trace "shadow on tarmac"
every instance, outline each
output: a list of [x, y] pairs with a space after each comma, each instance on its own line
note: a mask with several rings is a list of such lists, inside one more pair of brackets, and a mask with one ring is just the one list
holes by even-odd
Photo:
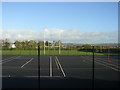
[[[51, 77], [53, 78], [47, 77], [44, 77], [40, 78], [40, 86], [41, 90], [43, 88], [49, 89], [50, 88], [67, 88], [65, 89], [70, 88], [90, 88], [88, 89], [92, 88], [92, 80], [88, 79], [83, 79], [68, 77], [62, 78], [64, 77]], [[34, 89], [34, 90], [38, 88], [38, 78], [33, 78], [17, 77], [3, 77], [2, 80], [2, 90], [7, 90], [11, 89], [13, 90], [13, 89], [17, 90], [17, 88], [21, 89], [22, 90], [23, 88], [30, 89]], [[94, 81], [95, 85], [94, 83], [95, 88], [120, 88], [119, 84], [120, 82], [116, 81], [110, 81], [100, 80], [96, 80]]]

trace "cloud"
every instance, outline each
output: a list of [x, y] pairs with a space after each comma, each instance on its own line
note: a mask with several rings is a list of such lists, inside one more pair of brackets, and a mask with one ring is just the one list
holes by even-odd
[[61, 29], [57, 28], [49, 28], [51, 29], [46, 28], [46, 29], [38, 31], [30, 30], [0, 30], [0, 33], [2, 33], [2, 38], [0, 37], [2, 39], [6, 39], [6, 38], [12, 41], [12, 42], [16, 40], [48, 40], [46, 41], [60, 40], [65, 43], [85, 43], [83, 44], [88, 43], [86, 44], [90, 43], [92, 44], [93, 43], [117, 43], [118, 41], [118, 32], [116, 31], [109, 32], [93, 31], [87, 31], [74, 29], [66, 30]]

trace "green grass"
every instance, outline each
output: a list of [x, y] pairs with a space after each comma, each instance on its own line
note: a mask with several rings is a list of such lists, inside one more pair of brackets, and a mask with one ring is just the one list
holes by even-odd
[[[43, 49], [42, 51], [41, 49], [40, 54], [43, 55], [93, 55], [93, 53], [91, 52], [86, 52], [74, 50], [62, 50], [61, 49], [60, 54], [59, 54], [58, 50], [47, 50], [46, 49], [45, 54], [44, 53]], [[2, 55], [38, 55], [38, 51], [36, 50], [2, 50]], [[95, 53], [95, 55], [109, 55], [106, 53]], [[112, 55], [118, 55], [116, 54], [109, 54]]]

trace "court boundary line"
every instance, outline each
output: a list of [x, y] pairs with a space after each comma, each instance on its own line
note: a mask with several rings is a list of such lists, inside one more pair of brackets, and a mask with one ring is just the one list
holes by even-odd
[[16, 57], [2, 62], [0, 62], [0, 64], [2, 64], [15, 60], [17, 58], [22, 57], [20, 56], [16, 56]]
[[[100, 61], [101, 60], [101, 58], [97, 58], [95, 57], [96, 58], [95, 60], [97, 61], [100, 61], [101, 63], [106, 63], [107, 65], [110, 65], [115, 67], [118, 68], [118, 66], [115, 65], [115, 63], [114, 64], [109, 64], [109, 63], [107, 63], [105, 61]], [[86, 58], [84, 56], [81, 57]], [[87, 58], [88, 59], [88, 57]], [[96, 59], [97, 59], [97, 60]]]
[[[116, 68], [120, 68], [119, 67], [113, 64], [107, 63], [104, 61], [99, 61], [102, 59], [99, 58], [94, 59], [99, 62], [100, 63], [112, 66]], [[83, 57], [83, 56], [82, 55], [82, 57]], [[87, 57], [87, 59], [88, 59], [88, 58]], [[97, 59], [98, 60], [96, 60], [96, 59]]]
[[58, 59], [57, 56], [55, 56], [59, 66], [61, 70], [64, 77], [66, 77], [66, 75]]
[[115, 67], [118, 68], [118, 66], [116, 66], [116, 65], [104, 62], [105, 61], [100, 61], [100, 58], [98, 58], [97, 61], [99, 61], [103, 63], [106, 63], [107, 64]]
[[[9, 77], [10, 78], [14, 77], [18, 77], [25, 78], [23, 77], [30, 78], [38, 78], [39, 76], [16, 76], [9, 75], [7, 76], [0, 76], [1, 77]], [[40, 77], [40, 78], [45, 77], [52, 78], [49, 76], [40, 76]], [[59, 76], [51, 76], [54, 77], [59, 77], [63, 78], [65, 77]]]
[[0, 63], [13, 58], [17, 57], [18, 56], [14, 56], [4, 59], [1, 60]]
[[22, 68], [33, 60], [35, 58], [32, 58], [29, 60], [20, 67], [21, 68]]
[[[119, 68], [117, 69], [110, 66], [107, 66], [110, 64], [105, 65], [104, 62], [99, 62], [99, 60], [95, 61], [97, 63], [100, 65], [102, 65], [111, 69], [119, 72], [120, 71]], [[91, 61], [93, 60], [89, 60], [88, 58], [86, 58], [87, 60]], [[85, 58], [85, 57], [81, 56], [84, 58]]]
[[59, 71], [59, 65], [56, 59], [55, 60], [56, 66]]

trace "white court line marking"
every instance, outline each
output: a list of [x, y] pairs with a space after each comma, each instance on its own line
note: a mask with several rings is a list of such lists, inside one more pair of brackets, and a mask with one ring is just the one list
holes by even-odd
[[100, 58], [97, 58], [97, 61], [99, 61], [103, 63], [106, 63], [107, 64], [115, 67], [118, 68], [118, 66], [116, 66], [116, 65], [104, 62], [105, 61], [100, 61]]
[[1, 62], [6, 61], [4, 60], [8, 60], [12, 58], [15, 58], [17, 56], [14, 56], [7, 58], [0, 61]]
[[7, 60], [1, 63], [0, 64], [3, 64], [14, 60], [22, 56], [18, 56], [12, 59]]
[[90, 64], [87, 62], [86, 61], [86, 60], [82, 60], [83, 64], [84, 63]]
[[0, 61], [0, 63], [4, 61], [4, 62], [8, 60], [10, 60], [17, 57], [18, 56], [12, 56], [14, 57], [7, 58]]
[[[23, 77], [34, 78], [39, 77], [37, 76], [20, 76]], [[7, 75], [9, 76], [0, 76], [1, 77], [19, 77], [17, 76], [13, 76]], [[41, 77], [51, 77], [49, 76], [39, 76]], [[55, 77], [61, 77], [64, 78], [62, 76], [52, 76]]]
[[[97, 61], [100, 61], [98, 60], [94, 62], [96, 62], [97, 63], [104, 66], [112, 69], [116, 71], [120, 71], [120, 70], [112, 67], [108, 66], [104, 64], [103, 65], [104, 61], [103, 63]], [[81, 56], [84, 58], [86, 57]], [[91, 61], [93, 60], [88, 60]], [[87, 59], [88, 59], [88, 58], [87, 57]], [[108, 65], [109, 65], [109, 64], [108, 63]]]
[[55, 58], [55, 62], [56, 64], [58, 70], [59, 68], [59, 66], [57, 60]]
[[110, 64], [103, 61], [100, 61], [100, 58], [99, 60], [95, 60], [105, 64], [118, 68], [119, 68], [119, 67], [113, 64]]
[[55, 56], [58, 63], [62, 72], [64, 77], [66, 77], [65, 73], [57, 57], [58, 56]]
[[[105, 64], [113, 66], [117, 68], [119, 67], [113, 64], [107, 63], [103, 61], [101, 61], [101, 58], [97, 58], [95, 57], [96, 62], [97, 61], [100, 61], [101, 63], [105, 63]], [[86, 58], [84, 56], [81, 57]], [[88, 60], [88, 57], [87, 58]], [[91, 57], [91, 59], [92, 59], [92, 58]], [[96, 59], [97, 59], [97, 60], [96, 61]]]
[[50, 55], [50, 77], [52, 77], [52, 60]]
[[106, 66], [106, 65], [99, 62], [94, 61], [97, 63], [110, 68], [116, 71], [120, 71], [120, 70], [117, 69], [109, 66]]
[[[39, 77], [37, 76], [23, 76], [26, 77]], [[39, 76], [42, 77], [51, 77], [49, 76]], [[51, 76], [54, 77], [63, 77], [61, 76]]]
[[95, 58], [98, 60], [95, 60], [104, 64], [112, 66], [116, 68], [120, 68], [119, 67], [113, 64], [111, 64], [103, 61], [102, 62], [100, 58]]
[[10, 75], [9, 76], [10, 78]]
[[33, 60], [33, 58], [31, 58], [31, 59], [21, 66], [21, 68], [22, 68]]

